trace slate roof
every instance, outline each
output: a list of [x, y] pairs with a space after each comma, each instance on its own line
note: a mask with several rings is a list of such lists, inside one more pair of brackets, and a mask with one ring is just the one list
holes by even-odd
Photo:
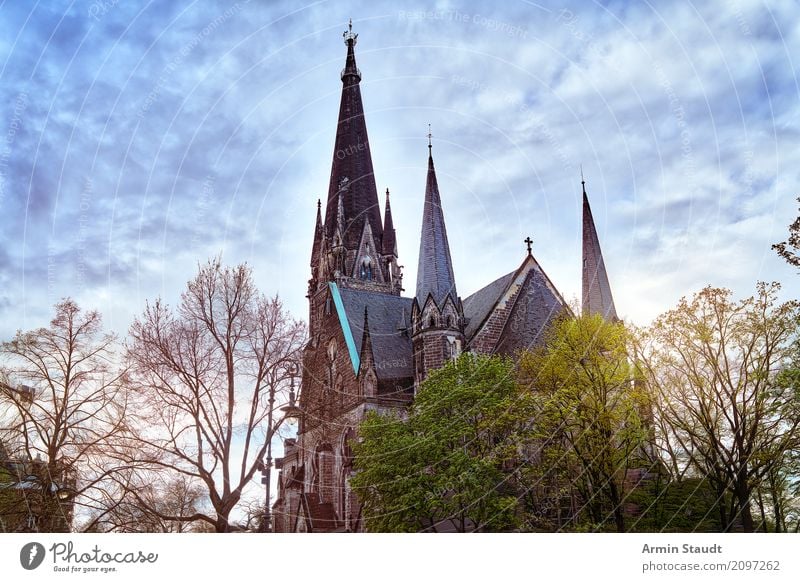
[[429, 152], [428, 170], [422, 224], [417, 276], [416, 298], [420, 306], [424, 305], [430, 293], [438, 306], [443, 305], [446, 295], [450, 294], [454, 303], [458, 304], [458, 299], [445, 224], [432, 155]]
[[551, 320], [559, 315], [564, 307], [563, 300], [551, 289], [549, 281], [546, 275], [538, 269], [534, 268], [529, 272], [517, 297], [495, 351], [500, 354], [513, 355], [517, 352], [541, 344], [546, 329]]
[[[412, 346], [410, 335], [410, 318], [412, 299], [381, 293], [342, 288], [340, 292], [357, 353], [361, 353], [363, 337], [364, 308], [368, 309], [368, 320], [376, 371], [379, 380], [390, 379], [394, 380], [413, 377]], [[408, 333], [398, 329], [402, 327], [409, 329]]]
[[515, 299], [499, 339], [493, 352], [511, 355], [520, 350], [529, 348], [541, 342], [548, 323], [564, 309], [568, 309], [562, 297], [534, 258], [528, 256], [518, 269], [503, 276], [463, 300], [464, 314], [468, 320], [465, 331], [465, 335], [468, 342], [472, 340], [497, 306], [499, 301], [515, 280], [527, 267], [529, 270]]
[[469, 296], [463, 302], [464, 315], [468, 320], [465, 331], [466, 340], [469, 341], [479, 329], [503, 293], [507, 288], [517, 271], [515, 270], [499, 278], [488, 285]]

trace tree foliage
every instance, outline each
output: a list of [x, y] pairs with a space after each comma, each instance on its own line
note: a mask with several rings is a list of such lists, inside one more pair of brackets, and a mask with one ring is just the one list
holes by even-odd
[[793, 301], [781, 303], [777, 300], [778, 284], [759, 284], [755, 296], [736, 302], [729, 290], [707, 287], [690, 299], [683, 298], [676, 308], [664, 314], [655, 322], [640, 349], [663, 428], [662, 441], [669, 442], [673, 468], [679, 475], [688, 471], [706, 479], [714, 486], [719, 499], [720, 520], [727, 531], [739, 526], [747, 532], [755, 529], [752, 508], [761, 489], [773, 481], [773, 492], [778, 495], [779, 476], [789, 456], [797, 451], [800, 428], [800, 387], [780, 372], [792, 368], [791, 360], [800, 314], [798, 303]]
[[579, 317], [565, 317], [553, 323], [548, 330], [543, 346], [523, 355], [520, 362], [521, 381], [531, 388], [535, 405], [532, 419], [536, 438], [535, 453], [532, 457], [529, 470], [536, 476], [537, 487], [531, 490], [530, 512], [537, 517], [539, 527], [550, 529], [577, 527], [606, 530], [611, 523], [616, 531], [625, 531], [624, 498], [625, 481], [628, 469], [645, 466], [651, 462], [645, 459], [647, 432], [643, 419], [649, 405], [647, 394], [635, 380], [635, 369], [628, 356], [629, 334], [621, 323], [606, 322], [600, 315], [583, 315]]
[[[789, 237], [787, 241], [774, 244], [772, 247], [786, 262], [795, 267], [800, 268], [800, 215], [789, 227]], [[797, 201], [800, 202], [800, 197]]]
[[367, 528], [371, 531], [504, 531], [517, 527], [518, 496], [508, 469], [517, 460], [520, 442], [524, 440], [530, 418], [526, 392], [516, 383], [512, 361], [502, 358], [464, 354], [431, 374], [421, 385], [406, 418], [399, 415], [368, 414], [359, 429], [360, 442], [355, 445], [355, 464], [357, 472], [350, 483], [362, 502]]

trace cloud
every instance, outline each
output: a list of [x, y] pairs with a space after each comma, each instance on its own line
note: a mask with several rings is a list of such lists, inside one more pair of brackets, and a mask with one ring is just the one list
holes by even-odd
[[279, 292], [293, 312], [302, 315], [316, 199], [326, 196], [345, 51], [339, 35], [351, 13], [359, 36], [357, 56], [378, 187], [390, 187], [406, 289], [413, 290], [425, 179], [427, 123], [433, 124], [435, 158], [459, 289], [465, 296], [517, 266], [525, 254], [522, 239], [531, 234], [537, 259], [566, 296], [580, 295], [580, 165], [584, 170], [619, 312], [641, 324], [670, 307], [678, 297], [708, 284], [730, 285], [739, 295], [751, 292], [756, 278], [785, 280], [788, 295], [797, 294], [795, 277], [768, 247], [784, 237], [795, 207], [800, 125], [796, 56], [800, 51], [798, 8], [790, 3], [766, 7], [757, 2], [734, 2], [721, 11], [718, 6], [566, 3], [556, 9], [521, 3], [440, 2], [434, 9], [421, 2], [353, 4], [346, 14], [332, 14], [329, 4], [177, 2], [164, 6], [50, 4], [33, 8], [19, 3], [0, 9], [0, 91], [0, 206], [6, 217], [0, 238], [5, 338], [13, 329], [44, 323], [53, 300], [69, 294], [105, 312], [107, 322], [122, 333], [148, 297], [176, 298], [198, 263], [223, 251], [226, 262], [249, 261], [264, 292]]

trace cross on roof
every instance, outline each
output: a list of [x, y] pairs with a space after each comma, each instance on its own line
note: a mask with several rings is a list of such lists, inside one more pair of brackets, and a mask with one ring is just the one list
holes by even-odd
[[522, 242], [526, 243], [527, 247], [527, 252], [529, 256], [532, 254], [532, 245], [533, 241], [529, 236]]

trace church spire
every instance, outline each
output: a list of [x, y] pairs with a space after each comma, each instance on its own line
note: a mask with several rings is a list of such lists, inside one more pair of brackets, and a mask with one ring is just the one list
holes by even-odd
[[397, 257], [396, 233], [393, 224], [390, 202], [390, 195], [389, 190], [387, 187], [386, 192], [385, 210], [383, 226], [383, 232], [382, 251], [384, 255], [389, 255]]
[[609, 282], [594, 221], [585, 187], [585, 181], [582, 174], [583, 203], [582, 252], [583, 256], [582, 279], [582, 309], [585, 314], [600, 314], [608, 321], [617, 321], [617, 316]]
[[318, 198], [317, 205], [317, 211], [313, 242], [311, 260], [310, 265], [313, 271], [318, 267], [321, 250], [321, 243], [323, 236], [323, 226], [321, 214], [321, 202]]
[[422, 226], [417, 280], [416, 299], [422, 307], [430, 293], [438, 305], [442, 305], [449, 293], [454, 303], [458, 303], [452, 264], [436, 175], [432, 155], [431, 135], [429, 130], [429, 151], [428, 168]]
[[382, 235], [381, 218], [360, 88], [361, 73], [356, 65], [355, 51], [358, 35], [352, 32], [352, 21], [343, 35], [347, 50], [345, 66], [341, 74], [342, 90], [325, 217], [326, 231], [330, 237], [335, 230], [338, 200], [341, 184], [347, 184], [348, 188], [343, 192], [344, 198], [343, 203], [345, 219], [344, 245], [348, 251], [357, 251], [366, 222], [370, 225], [373, 236], [380, 242]]

